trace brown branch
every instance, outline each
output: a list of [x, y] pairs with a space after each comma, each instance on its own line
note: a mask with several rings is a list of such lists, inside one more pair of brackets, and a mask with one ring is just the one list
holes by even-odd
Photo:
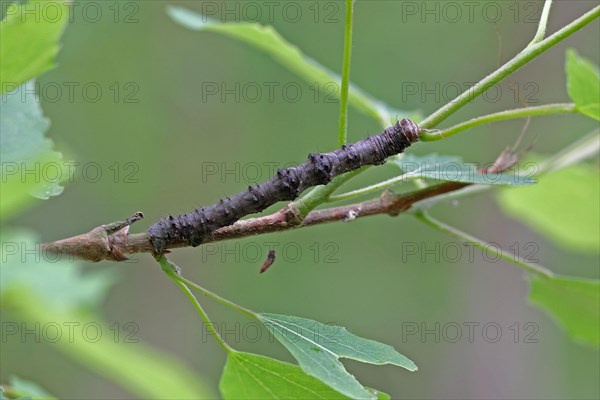
[[[363, 217], [379, 214], [387, 214], [393, 217], [409, 209], [412, 205], [418, 201], [463, 188], [470, 184], [454, 182], [449, 182], [409, 193], [399, 195], [386, 190], [380, 198], [355, 204], [314, 211], [308, 214], [304, 221], [299, 220], [293, 203], [274, 213], [266, 216], [241, 220], [229, 226], [218, 229], [206, 238], [204, 243], [236, 239], [261, 234], [283, 231], [303, 227], [338, 221], [348, 221]], [[129, 225], [113, 233], [108, 233], [106, 228], [114, 224], [98, 226], [88, 233], [61, 240], [42, 244], [41, 249], [52, 254], [68, 256], [95, 262], [103, 260], [120, 261], [127, 260], [126, 254], [153, 252], [154, 248], [146, 233], [128, 234]], [[169, 248], [177, 248], [190, 246], [186, 240], [170, 244]]]
[[[206, 237], [203, 243], [222, 241], [275, 232], [338, 221], [349, 221], [359, 218], [380, 214], [395, 216], [410, 209], [417, 202], [461, 189], [472, 184], [459, 182], [447, 182], [411, 192], [399, 194], [386, 190], [379, 198], [359, 203], [313, 211], [302, 220], [294, 203], [290, 203], [279, 211], [269, 215], [237, 221], [231, 225], [217, 229]], [[128, 219], [97, 227], [87, 233], [58, 241], [42, 244], [41, 249], [49, 253], [68, 256], [95, 262], [103, 260], [120, 261], [127, 260], [126, 254], [143, 253], [151, 253], [155, 250], [146, 233], [128, 234], [130, 224], [142, 218], [142, 214], [138, 212]], [[482, 172], [491, 173], [500, 173], [512, 167], [518, 161], [513, 151], [505, 150], [498, 158], [492, 167]], [[182, 240], [169, 244], [169, 248], [189, 247], [189, 241]]]

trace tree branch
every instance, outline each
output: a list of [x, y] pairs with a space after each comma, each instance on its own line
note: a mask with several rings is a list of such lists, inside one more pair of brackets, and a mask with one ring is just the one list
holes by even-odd
[[[470, 185], [469, 183], [455, 182], [448, 182], [401, 194], [386, 191], [377, 199], [349, 205], [314, 211], [310, 213], [302, 220], [294, 203], [290, 203], [279, 211], [266, 216], [238, 221], [231, 225], [220, 228], [207, 235], [203, 243], [222, 241], [275, 232], [339, 221], [350, 221], [364, 217], [381, 214], [395, 216], [410, 209], [415, 203], [463, 188]], [[78, 258], [94, 262], [102, 260], [123, 261], [128, 258], [124, 254], [151, 253], [155, 250], [146, 233], [128, 234], [129, 225], [111, 234], [106, 229], [114, 224], [98, 226], [88, 233], [58, 241], [42, 244], [42, 251], [54, 254]], [[512, 153], [508, 158], [504, 151], [494, 165], [494, 169], [485, 172], [498, 173], [511, 168], [517, 160]], [[182, 240], [168, 244], [170, 249], [190, 246], [188, 241]]]
[[[429, 205], [439, 199], [447, 199], [451, 196], [461, 195], [459, 190], [466, 187], [475, 188], [488, 188], [488, 186], [456, 182], [447, 182], [408, 193], [396, 194], [390, 191], [385, 191], [380, 198], [350, 205], [325, 209], [311, 212], [303, 220], [295, 203], [290, 203], [280, 210], [270, 215], [238, 221], [233, 224], [216, 230], [205, 238], [205, 242], [214, 242], [241, 238], [256, 235], [282, 231], [337, 221], [349, 221], [363, 217], [380, 214], [394, 216], [412, 209], [415, 204], [425, 201]], [[155, 249], [145, 233], [129, 234], [129, 225], [143, 217], [142, 213], [138, 212], [128, 219], [97, 227], [87, 233], [58, 241], [42, 244], [41, 250], [48, 253], [77, 258], [95, 262], [103, 260], [118, 261], [128, 260], [126, 254], [143, 253], [153, 253]], [[550, 158], [542, 164], [540, 172], [558, 169], [587, 158], [597, 153], [600, 143], [597, 129], [567, 148]], [[513, 152], [505, 151], [498, 158], [491, 168], [482, 172], [493, 173], [500, 173], [512, 167], [518, 160]], [[167, 246], [171, 248], [186, 247], [190, 244], [184, 240]]]

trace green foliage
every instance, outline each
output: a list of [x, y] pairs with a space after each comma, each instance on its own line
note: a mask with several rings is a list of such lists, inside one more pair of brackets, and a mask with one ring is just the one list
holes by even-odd
[[43, 115], [38, 98], [35, 94], [35, 82], [30, 81], [52, 67], [59, 48], [58, 41], [68, 19], [69, 9], [63, 1], [48, 1], [32, 0], [25, 4], [12, 4], [7, 8], [5, 17], [0, 24], [0, 34], [2, 41], [0, 48], [0, 93], [9, 92], [4, 94], [0, 114], [0, 153], [3, 190], [0, 195], [0, 211], [5, 221], [8, 216], [24, 209], [31, 201], [30, 195], [42, 199], [62, 193], [63, 189], [59, 183], [68, 177], [61, 162], [62, 155], [53, 151], [53, 143], [43, 136], [49, 126], [49, 122]]
[[570, 98], [574, 101], [579, 112], [593, 119], [600, 121], [600, 75], [598, 67], [585, 58], [579, 56], [575, 50], [571, 49], [567, 51], [566, 69], [567, 75], [567, 87]]
[[32, 201], [31, 196], [41, 199], [47, 199], [51, 196], [59, 195], [63, 190], [60, 181], [68, 178], [68, 174], [62, 159], [62, 154], [53, 151], [53, 142], [44, 135], [49, 126], [49, 121], [44, 117], [37, 97], [34, 93], [34, 83], [30, 82], [20, 86], [17, 90], [3, 95], [6, 99], [3, 103], [0, 112], [0, 157], [2, 161], [1, 171], [3, 179], [3, 189], [0, 195], [0, 211], [5, 219], [11, 214], [24, 209]]
[[502, 173], [486, 174], [480, 172], [476, 165], [465, 163], [460, 157], [450, 156], [441, 156], [434, 153], [421, 157], [409, 154], [394, 158], [394, 163], [400, 167], [407, 179], [411, 177], [427, 178], [439, 181], [446, 181], [494, 185], [529, 185], [536, 182], [530, 177], [519, 175], [516, 172], [508, 171]]
[[6, 11], [5, 18], [0, 24], [0, 35], [2, 42], [0, 49], [0, 93], [14, 90], [22, 84], [40, 75], [54, 66], [54, 59], [59, 50], [58, 42], [68, 20], [69, 10], [65, 2], [61, 1], [37, 0], [31, 0], [26, 3], [20, 4], [15, 3], [10, 5]]
[[412, 371], [418, 370], [416, 365], [410, 360], [396, 351], [390, 346], [370, 340], [364, 339], [352, 334], [342, 327], [331, 325], [326, 325], [312, 320], [296, 317], [273, 314], [259, 313], [258, 317], [274, 336], [279, 341], [293, 354], [305, 372], [321, 380], [341, 393], [353, 398], [367, 398], [372, 397], [354, 377], [346, 371], [339, 359], [341, 357], [377, 365], [390, 364], [397, 365]]
[[559, 245], [572, 250], [597, 253], [600, 251], [600, 211], [598, 205], [600, 201], [599, 175], [597, 168], [586, 165], [575, 165], [542, 177], [537, 185], [521, 188], [509, 189], [499, 192], [499, 202], [505, 212], [528, 225], [538, 233]]
[[[276, 61], [289, 70], [305, 80], [309, 84], [318, 83], [322, 88], [335, 83], [335, 88], [333, 92], [336, 96], [340, 96], [340, 77], [313, 59], [303, 54], [301, 50], [287, 41], [271, 26], [265, 26], [255, 23], [221, 23], [182, 7], [171, 6], [166, 9], [173, 20], [185, 27], [193, 30], [213, 32], [231, 37], [245, 42], [263, 51], [272, 57]], [[350, 84], [349, 89], [349, 105], [381, 122], [385, 126], [394, 118], [400, 115], [407, 116], [412, 114], [414, 119], [421, 119], [418, 114], [395, 109], [380, 101], [373, 98], [354, 85]]]
[[[263, 356], [248, 353], [236, 352], [229, 352], [224, 371], [220, 383], [220, 389], [224, 399], [345, 399], [349, 398], [335, 391], [320, 381], [305, 373], [300, 367]], [[371, 391], [379, 399], [389, 399], [389, 396], [379, 392]]]
[[552, 278], [546, 278], [535, 276], [531, 280], [531, 290], [529, 296], [530, 302], [545, 310], [564, 326], [570, 336], [577, 341], [596, 346], [600, 346], [600, 281], [594, 280], [557, 276]]

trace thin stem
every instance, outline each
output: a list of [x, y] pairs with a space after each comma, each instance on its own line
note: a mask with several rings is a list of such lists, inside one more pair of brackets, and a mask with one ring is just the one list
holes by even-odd
[[596, 19], [600, 14], [600, 6], [598, 6], [573, 21], [549, 37], [529, 46], [501, 67], [484, 78], [428, 117], [420, 123], [420, 127], [424, 129], [431, 129], [438, 125], [454, 113], [493, 86], [539, 55]]
[[422, 211], [419, 211], [414, 214], [420, 221], [441, 231], [452, 235], [462, 240], [465, 240], [467, 243], [494, 255], [518, 266], [525, 270], [546, 278], [550, 278], [554, 276], [553, 272], [540, 265], [528, 261], [514, 254], [509, 254], [496, 246], [490, 244], [444, 223], [435, 219], [428, 214]]
[[206, 296], [211, 298], [222, 304], [231, 308], [243, 314], [255, 319], [259, 319], [256, 313], [237, 304], [216, 294], [181, 276], [178, 275], [174, 277], [181, 282], [186, 284], [196, 289]]
[[553, 104], [515, 109], [495, 113], [475, 118], [458, 124], [446, 129], [430, 132], [423, 132], [420, 136], [421, 141], [435, 141], [445, 139], [461, 132], [484, 124], [505, 120], [536, 116], [576, 112], [576, 106], [572, 103], [561, 103], [557, 104]]
[[344, 145], [347, 141], [348, 111], [348, 105], [349, 83], [351, 59], [352, 41], [353, 9], [353, 4], [354, 0], [346, 0], [345, 30], [344, 47], [342, 74], [340, 98], [340, 109], [338, 135], [338, 146]]
[[546, 0], [544, 5], [538, 26], [536, 33], [532, 41], [529, 43], [528, 47], [541, 41], [545, 36], [548, 21], [551, 7], [552, 3], [552, 0]]
[[207, 328], [223, 349], [227, 352], [235, 352], [235, 350], [227, 344], [215, 329], [210, 319], [205, 311], [191, 291], [181, 279], [177, 272], [180, 269], [163, 255], [157, 259], [163, 270], [175, 283], [184, 293], [188, 298], [202, 319]]
[[332, 196], [329, 197], [326, 201], [330, 203], [335, 202], [351, 199], [362, 195], [369, 194], [374, 192], [378, 192], [404, 182], [408, 180], [418, 178], [418, 175], [414, 173], [406, 173], [399, 176], [382, 181], [375, 184], [341, 194]]

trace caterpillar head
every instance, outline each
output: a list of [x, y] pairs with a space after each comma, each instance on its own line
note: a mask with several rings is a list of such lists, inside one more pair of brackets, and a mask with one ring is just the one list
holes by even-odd
[[413, 143], [419, 140], [420, 130], [416, 123], [411, 120], [407, 119], [403, 119], [398, 122], [398, 126], [399, 126], [402, 133], [409, 142]]

